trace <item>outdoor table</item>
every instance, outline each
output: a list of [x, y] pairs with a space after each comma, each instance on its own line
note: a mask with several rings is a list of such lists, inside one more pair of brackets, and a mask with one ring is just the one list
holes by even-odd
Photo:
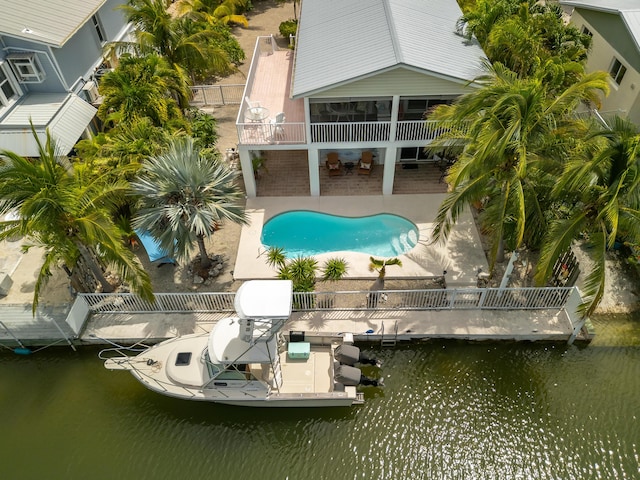
[[345, 164], [344, 162], [345, 171], [345, 175], [349, 174], [353, 174], [353, 170], [355, 166], [355, 163], [353, 162], [346, 162]]
[[268, 109], [264, 107], [250, 107], [245, 112], [245, 118], [251, 122], [256, 122], [260, 123], [264, 121], [264, 120], [268, 118], [270, 113]]

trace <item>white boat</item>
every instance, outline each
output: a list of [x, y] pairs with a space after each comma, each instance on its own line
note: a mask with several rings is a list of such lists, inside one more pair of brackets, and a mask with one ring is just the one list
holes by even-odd
[[280, 331], [290, 316], [292, 307], [292, 282], [283, 280], [257, 280], [244, 283], [237, 292], [234, 305], [238, 315], [219, 320], [210, 333], [186, 335], [168, 340], [151, 347], [135, 356], [122, 356], [106, 359], [105, 367], [112, 370], [127, 370], [149, 389], [171, 397], [236, 405], [270, 407], [314, 407], [347, 406], [364, 402], [363, 396], [356, 387], [361, 377], [360, 370], [351, 365], [342, 365], [336, 358], [336, 348], [339, 359], [341, 349], [355, 350], [357, 359], [357, 348], [343, 343], [343, 337], [330, 345], [316, 345], [303, 341], [290, 341]]

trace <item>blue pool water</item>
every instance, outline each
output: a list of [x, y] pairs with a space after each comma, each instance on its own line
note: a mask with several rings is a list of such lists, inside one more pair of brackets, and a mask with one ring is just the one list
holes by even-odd
[[406, 253], [416, 245], [419, 237], [417, 226], [405, 218], [391, 214], [380, 214], [363, 217], [345, 217], [310, 211], [288, 211], [273, 217], [264, 225], [260, 241], [267, 247], [280, 247], [284, 249], [288, 257], [308, 256], [337, 251], [353, 251], [381, 257], [393, 257]]

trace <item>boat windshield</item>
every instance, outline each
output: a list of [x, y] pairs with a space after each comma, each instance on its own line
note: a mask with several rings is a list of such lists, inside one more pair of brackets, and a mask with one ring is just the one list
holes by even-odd
[[204, 354], [204, 362], [207, 368], [208, 374], [211, 379], [215, 378], [225, 369], [224, 365], [218, 364], [213, 363], [210, 358], [209, 354], [208, 349], [205, 349]]
[[212, 363], [207, 350], [204, 355], [204, 360], [209, 374], [210, 380], [255, 380], [255, 377], [250, 373], [249, 364], [227, 364], [227, 365]]

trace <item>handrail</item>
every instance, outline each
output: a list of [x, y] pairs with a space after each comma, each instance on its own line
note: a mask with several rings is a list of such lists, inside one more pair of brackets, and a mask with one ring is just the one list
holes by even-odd
[[[575, 287], [524, 287], [522, 288], [503, 288], [432, 289], [412, 290], [385, 290], [384, 294], [378, 302], [367, 302], [369, 291], [312, 292], [306, 293], [294, 292], [293, 299], [294, 311], [347, 310], [467, 310], [474, 309], [497, 310], [526, 310], [559, 309], [564, 307]], [[158, 312], [184, 313], [199, 312], [214, 312], [225, 313], [234, 311], [235, 292], [210, 292], [206, 293], [156, 293], [154, 303], [145, 301], [130, 293], [106, 294], [77, 294], [85, 301], [90, 312], [95, 313], [135, 313]]]

